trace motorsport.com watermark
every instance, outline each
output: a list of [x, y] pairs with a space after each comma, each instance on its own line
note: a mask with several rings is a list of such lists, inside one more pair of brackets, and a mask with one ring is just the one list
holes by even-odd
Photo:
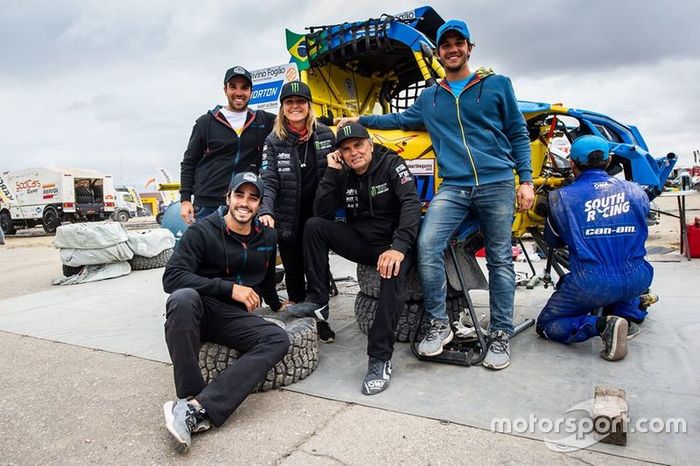
[[688, 429], [686, 418], [679, 418], [641, 417], [630, 421], [627, 415], [622, 416], [620, 426], [606, 417], [599, 417], [594, 419], [590, 412], [591, 402], [583, 402], [567, 410], [565, 417], [556, 418], [538, 417], [532, 414], [527, 418], [522, 417], [510, 418], [495, 418], [491, 420], [490, 428], [492, 432], [511, 434], [538, 434], [543, 435], [546, 446], [552, 450], [560, 452], [572, 452], [593, 445], [613, 431], [619, 431], [628, 433], [681, 434], [686, 434]]

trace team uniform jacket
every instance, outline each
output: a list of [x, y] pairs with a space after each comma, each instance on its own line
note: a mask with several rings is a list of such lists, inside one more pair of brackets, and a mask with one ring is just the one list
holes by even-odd
[[550, 214], [545, 231], [547, 241], [554, 246], [568, 245], [570, 254], [570, 268], [573, 275], [617, 275], [636, 274], [641, 267], [651, 268], [644, 258], [646, 252], [644, 244], [648, 234], [646, 219], [649, 209], [648, 197], [638, 185], [616, 178], [610, 177], [604, 170], [586, 170], [570, 185], [549, 193]]
[[345, 168], [338, 170], [328, 167], [319, 184], [314, 205], [314, 213], [321, 218], [333, 219], [338, 208], [345, 208], [347, 223], [352, 225], [371, 245], [378, 247], [389, 247], [405, 254], [414, 244], [420, 224], [420, 203], [413, 177], [402, 158], [385, 147], [375, 144], [372, 160], [366, 174], [358, 175], [352, 170]]
[[192, 288], [202, 296], [214, 297], [224, 302], [233, 303], [232, 294], [234, 284], [252, 287], [274, 311], [281, 307], [275, 288], [276, 240], [276, 232], [255, 221], [252, 226], [253, 232], [246, 244], [242, 242], [228, 231], [223, 215], [227, 211], [222, 207], [219, 211], [188, 227], [172, 257], [167, 264], [163, 277], [163, 286], [166, 293], [171, 293], [179, 289]]
[[458, 96], [454, 95], [446, 80], [424, 90], [410, 107], [403, 112], [383, 115], [360, 116], [359, 123], [372, 128], [415, 130], [426, 129], [430, 136], [436, 155], [440, 175], [445, 186], [465, 187], [512, 180], [514, 168], [522, 181], [532, 181], [532, 175], [529, 139], [524, 118], [519, 110], [510, 79], [504, 76], [494, 74], [488, 69], [480, 68]]
[[[275, 220], [275, 226], [281, 240], [294, 241], [294, 235], [298, 228], [299, 213], [301, 198], [301, 176], [299, 147], [297, 134], [291, 132], [287, 139], [283, 140], [271, 132], [266, 139], [264, 147], [261, 174], [265, 187], [265, 193], [259, 215], [271, 215]], [[334, 150], [335, 135], [325, 124], [317, 123], [310, 140], [313, 150], [307, 156], [316, 158], [317, 178], [321, 180], [327, 166], [326, 155]]]
[[190, 201], [193, 193], [195, 197], [194, 203], [199, 206], [217, 207], [225, 203], [225, 195], [232, 177], [236, 173], [247, 171], [257, 173], [260, 168], [263, 147], [265, 139], [272, 129], [276, 117], [269, 112], [248, 110], [246, 122], [240, 136], [234, 130], [220, 111], [221, 106], [217, 106], [196, 120], [181, 166], [181, 186], [180, 193], [182, 201]]

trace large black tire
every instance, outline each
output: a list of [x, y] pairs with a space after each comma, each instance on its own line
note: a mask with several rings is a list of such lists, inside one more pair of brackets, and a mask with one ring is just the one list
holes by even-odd
[[[408, 300], [404, 305], [399, 315], [395, 332], [397, 342], [408, 342], [412, 333], [416, 327], [418, 315], [423, 311], [423, 301], [412, 301]], [[355, 316], [359, 327], [362, 332], [367, 334], [373, 322], [379, 300], [360, 292], [356, 296], [354, 308]], [[466, 301], [460, 293], [458, 296], [452, 297], [447, 299], [446, 306], [449, 319], [453, 321], [457, 320], [461, 309], [466, 308]], [[428, 324], [427, 319], [423, 319], [423, 327], [419, 333], [419, 337], [424, 333]]]
[[[357, 264], [357, 279], [361, 292], [368, 296], [378, 299], [379, 295], [380, 282], [380, 278], [375, 266]], [[414, 266], [409, 271], [406, 284], [407, 290], [407, 301], [421, 301], [423, 298], [423, 293], [417, 270]], [[454, 289], [448, 281], [447, 286], [447, 298], [453, 298], [459, 295], [460, 291]]]
[[144, 270], [165, 267], [173, 252], [173, 248], [169, 248], [164, 250], [156, 256], [150, 257], [135, 255], [133, 257], [129, 262], [131, 266], [132, 270]]
[[11, 216], [8, 211], [3, 211], [0, 215], [0, 227], [3, 231], [5, 235], [13, 235], [16, 231], [13, 223], [12, 222]]
[[[265, 380], [259, 383], [254, 390], [256, 392], [269, 390], [289, 385], [305, 378], [315, 370], [318, 364], [318, 343], [316, 321], [311, 318], [297, 319], [286, 324], [279, 319], [266, 318], [285, 328], [290, 340], [289, 350], [282, 360], [272, 369], [267, 374]], [[239, 357], [240, 353], [233, 349], [213, 343], [204, 343], [199, 353], [199, 364], [204, 380], [208, 383], [229, 366]]]
[[42, 218], [43, 227], [46, 233], [53, 234], [55, 233], [57, 228], [61, 225], [61, 219], [59, 214], [57, 210], [53, 206], [49, 206], [45, 208]]
[[67, 277], [73, 276], [79, 274], [82, 270], [84, 266], [80, 266], [76, 267], [70, 266], [63, 264], [62, 267], [63, 274], [66, 278]]

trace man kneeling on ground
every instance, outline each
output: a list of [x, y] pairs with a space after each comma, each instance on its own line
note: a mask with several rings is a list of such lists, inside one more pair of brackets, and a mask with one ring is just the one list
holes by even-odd
[[[413, 261], [411, 254], [420, 224], [420, 203], [413, 177], [402, 158], [383, 146], [374, 146], [366, 129], [357, 123], [352, 123], [339, 129], [336, 136], [337, 150], [327, 155], [328, 166], [318, 188], [314, 204], [315, 217], [307, 221], [304, 234], [304, 255], [306, 259], [307, 301], [286, 307], [295, 316], [313, 316], [326, 321], [329, 315], [328, 299], [327, 259], [330, 248], [339, 255], [357, 263], [376, 266], [381, 278], [379, 300], [373, 324], [368, 333], [368, 371], [363, 383], [362, 392], [367, 395], [373, 395], [388, 388], [397, 319], [406, 299], [406, 274]], [[343, 206], [346, 210], [346, 223], [334, 222], [335, 212]]]
[[[648, 233], [646, 218], [649, 211], [649, 198], [637, 184], [609, 176], [605, 169], [609, 161], [609, 145], [605, 139], [595, 136], [582, 136], [573, 143], [570, 153], [571, 163], [576, 180], [570, 185], [549, 194], [550, 213], [546, 222], [545, 238], [552, 247], [568, 246], [571, 271], [562, 277], [556, 290], [537, 319], [537, 332], [545, 338], [563, 343], [580, 342], [599, 335], [603, 343], [602, 358], [612, 361], [622, 359], [628, 354], [626, 341], [638, 332], [637, 323], [642, 323], [647, 313], [645, 309], [659, 299], [656, 295], [646, 294], [653, 278], [653, 268], [645, 259], [645, 243]], [[602, 318], [591, 313], [601, 306], [611, 315]]]
[[[275, 312], [281, 307], [275, 288], [276, 232], [255, 220], [263, 193], [263, 181], [251, 171], [234, 175], [227, 198], [228, 210], [222, 209], [189, 227], [163, 273], [164, 290], [171, 294], [166, 305], [165, 337], [173, 365], [177, 400], [165, 403], [164, 411], [167, 428], [176, 441], [176, 449], [182, 454], [191, 446], [191, 434], [209, 429], [210, 421], [220, 427], [266, 375], [286, 354], [290, 343], [286, 332], [277, 325], [249, 312], [261, 305], [260, 294]], [[209, 385], [205, 384], [197, 361], [202, 341], [218, 343], [238, 350], [242, 354], [232, 365], [220, 373]]]

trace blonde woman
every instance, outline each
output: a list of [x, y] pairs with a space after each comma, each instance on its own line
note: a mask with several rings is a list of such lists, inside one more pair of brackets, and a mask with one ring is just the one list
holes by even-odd
[[[261, 173], [265, 188], [262, 207], [258, 216], [262, 224], [277, 229], [279, 250], [285, 270], [285, 278], [289, 301], [296, 303], [304, 301], [306, 293], [302, 236], [305, 222], [313, 216], [313, 202], [318, 184], [327, 166], [326, 155], [334, 150], [335, 135], [327, 126], [317, 121], [311, 103], [312, 98], [310, 88], [302, 81], [291, 81], [283, 86], [280, 95], [281, 106], [273, 130], [265, 140]], [[322, 341], [331, 342], [335, 336], [326, 322], [319, 322], [319, 336]]]

